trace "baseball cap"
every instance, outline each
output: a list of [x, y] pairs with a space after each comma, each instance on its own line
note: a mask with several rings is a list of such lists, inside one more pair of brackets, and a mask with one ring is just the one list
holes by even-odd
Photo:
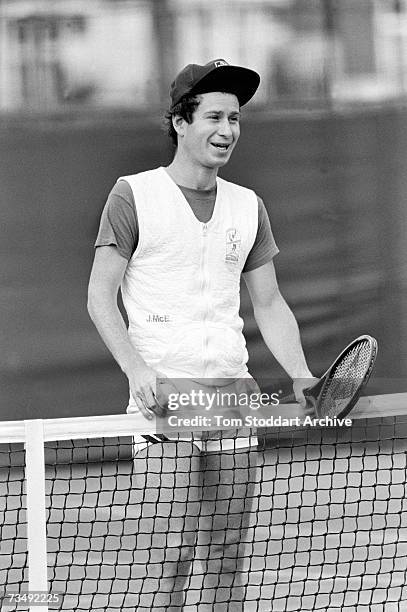
[[247, 68], [231, 65], [223, 59], [216, 59], [204, 65], [194, 64], [189, 64], [181, 70], [172, 83], [170, 89], [171, 107], [174, 107], [181, 99], [185, 94], [196, 94], [217, 91], [227, 92], [236, 95], [241, 106], [245, 104], [253, 97], [260, 83], [260, 77], [257, 72]]

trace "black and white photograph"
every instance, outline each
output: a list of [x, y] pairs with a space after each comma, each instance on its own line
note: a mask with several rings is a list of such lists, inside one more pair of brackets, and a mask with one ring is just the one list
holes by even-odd
[[407, 600], [407, 0], [0, 0], [0, 270], [0, 612], [126, 612], [404, 612]]

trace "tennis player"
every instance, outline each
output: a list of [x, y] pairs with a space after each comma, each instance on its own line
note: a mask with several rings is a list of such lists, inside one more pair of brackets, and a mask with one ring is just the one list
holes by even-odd
[[[213, 391], [221, 385], [237, 392], [259, 390], [247, 369], [248, 358], [239, 310], [239, 289], [242, 274], [252, 300], [255, 319], [265, 343], [292, 379], [296, 401], [305, 406], [303, 391], [312, 378], [303, 353], [297, 321], [278, 289], [273, 259], [278, 252], [263, 201], [251, 190], [218, 177], [218, 170], [227, 164], [239, 139], [241, 109], [256, 93], [261, 78], [255, 71], [217, 59], [205, 65], [188, 64], [172, 82], [167, 120], [169, 135], [175, 146], [175, 155], [170, 165], [120, 178], [111, 191], [102, 215], [89, 286], [88, 311], [108, 348], [127, 377], [130, 389], [129, 413], [139, 411], [148, 419], [152, 416], [149, 407], [154, 410], [157, 378], [162, 376], [188, 380]], [[255, 453], [246, 450], [248, 440], [208, 435], [194, 441], [166, 441], [141, 448], [137, 456], [144, 464], [144, 509], [142, 513], [150, 552], [134, 609], [181, 611], [186, 599], [192, 560], [200, 559], [205, 569], [198, 610], [242, 611], [245, 597], [244, 557], [247, 532], [256, 477]], [[127, 329], [116, 302], [120, 287], [129, 322]], [[165, 486], [163, 468], [175, 487]]]

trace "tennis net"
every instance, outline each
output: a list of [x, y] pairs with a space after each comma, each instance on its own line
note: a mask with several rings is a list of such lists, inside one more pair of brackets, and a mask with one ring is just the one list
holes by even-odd
[[[407, 393], [361, 399], [352, 414], [352, 427], [273, 428], [258, 431], [257, 446], [201, 455], [188, 441], [170, 443], [163, 457], [161, 444], [151, 444], [134, 452], [134, 437], [147, 423], [131, 415], [0, 424], [0, 582], [6, 594], [42, 591], [60, 594], [58, 602], [48, 601], [49, 609], [100, 611], [153, 610], [276, 612], [400, 612], [407, 603]], [[24, 599], [17, 604], [4, 597], [2, 610], [30, 610], [30, 602]], [[223, 484], [218, 483], [221, 468]]]

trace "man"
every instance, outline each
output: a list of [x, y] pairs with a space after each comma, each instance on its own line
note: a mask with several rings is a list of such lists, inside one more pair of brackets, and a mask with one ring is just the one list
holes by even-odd
[[[171, 86], [171, 106], [167, 116], [169, 133], [177, 149], [170, 165], [120, 179], [111, 193], [102, 216], [89, 288], [89, 312], [103, 339], [130, 382], [129, 412], [140, 411], [148, 420], [156, 406], [157, 377], [183, 378], [216, 390], [227, 383], [229, 390], [256, 389], [247, 369], [247, 354], [239, 311], [240, 278], [243, 274], [253, 305], [255, 318], [265, 343], [293, 380], [296, 399], [304, 406], [303, 390], [313, 377], [306, 364], [295, 318], [279, 292], [273, 262], [277, 250], [263, 202], [250, 190], [218, 178], [218, 170], [228, 162], [240, 136], [240, 108], [254, 96], [261, 78], [256, 72], [218, 60], [203, 65], [190, 64], [178, 74]], [[192, 559], [200, 559], [204, 564], [204, 584], [198, 610], [242, 610], [245, 593], [243, 572], [244, 546], [255, 482], [255, 453], [244, 452], [241, 444], [226, 435], [224, 440], [209, 436], [202, 440], [159, 443], [141, 451], [146, 491], [160, 492], [145, 500], [145, 505], [169, 501], [169, 493], [156, 474], [164, 466], [175, 473], [173, 496], [164, 546], [153, 546], [142, 580], [136, 610], [181, 610], [185, 602]], [[129, 320], [128, 331], [116, 305], [119, 287]], [[157, 518], [152, 529], [159, 533], [160, 514], [155, 506]], [[181, 489], [188, 491], [182, 499]]]

